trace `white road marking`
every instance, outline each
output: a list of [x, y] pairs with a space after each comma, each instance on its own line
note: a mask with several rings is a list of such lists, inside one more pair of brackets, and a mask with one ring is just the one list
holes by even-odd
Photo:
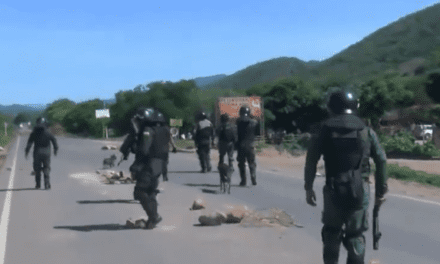
[[[399, 197], [397, 198], [407, 199], [419, 202], [436, 205], [440, 206], [440, 202], [438, 202], [422, 199], [416, 198], [409, 196], [397, 194], [389, 193], [387, 193], [385, 197], [388, 196]], [[279, 176], [283, 176], [273, 171], [261, 170], [262, 172], [274, 174]], [[298, 178], [293, 178], [291, 179], [295, 179], [302, 180]], [[371, 190], [373, 194], [376, 191], [372, 190]], [[323, 178], [321, 177], [316, 177], [319, 178]], [[370, 185], [372, 185], [371, 183]]]
[[1, 255], [0, 260], [0, 264], [3, 264], [5, 259], [5, 255], [7, 236], [7, 231], [9, 220], [11, 200], [12, 198], [12, 193], [13, 183], [15, 175], [15, 169], [18, 151], [18, 148], [20, 140], [20, 136], [18, 136], [17, 141], [16, 150], [11, 171], [11, 173], [8, 186], [9, 191], [6, 192], [6, 196], [1, 217], [0, 228], [0, 252]]
[[432, 204], [440, 206], [440, 203], [438, 202], [422, 199], [420, 199], [404, 195], [394, 194], [386, 194], [385, 197], [389, 195], [390, 196], [398, 197], [400, 198], [412, 200], [425, 203]]

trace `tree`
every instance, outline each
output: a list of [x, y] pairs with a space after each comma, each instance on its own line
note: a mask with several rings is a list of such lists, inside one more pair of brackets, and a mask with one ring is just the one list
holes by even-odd
[[380, 117], [382, 117], [386, 110], [390, 109], [393, 101], [387, 88], [386, 82], [382, 80], [372, 80], [361, 86], [361, 95], [359, 100], [360, 104], [359, 111], [360, 116], [366, 118], [370, 119], [372, 124], [375, 129], [377, 129], [379, 125], [379, 121]]
[[13, 123], [16, 125], [20, 125], [18, 124], [23, 123], [31, 121], [30, 117], [27, 113], [21, 112], [20, 113], [19, 112], [15, 118], [14, 117]]
[[95, 118], [95, 110], [103, 108], [103, 102], [98, 99], [89, 101], [78, 104], [67, 114], [63, 117], [62, 123], [68, 132], [76, 134], [80, 134], [84, 136], [92, 136], [98, 138], [103, 137], [103, 128], [105, 124], [108, 120], [103, 120]]
[[74, 108], [75, 108], [76, 103], [68, 99], [64, 98], [65, 99], [60, 99], [53, 102], [47, 107], [44, 113], [47, 116], [48, 120], [54, 123], [62, 123], [62, 121], [67, 114]]

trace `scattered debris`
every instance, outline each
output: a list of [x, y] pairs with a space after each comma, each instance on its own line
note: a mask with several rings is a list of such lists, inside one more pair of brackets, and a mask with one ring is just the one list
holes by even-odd
[[[223, 223], [231, 224], [238, 223], [243, 227], [269, 227], [280, 226], [289, 227], [293, 226], [300, 227], [304, 227], [298, 223], [289, 215], [283, 210], [276, 208], [272, 208], [265, 212], [265, 211], [250, 210], [247, 206], [239, 206], [227, 205], [225, 211], [218, 210], [213, 212], [211, 211], [200, 216], [198, 220], [202, 226], [213, 226], [220, 225]], [[193, 207], [197, 204], [195, 200]]]
[[199, 198], [200, 199], [195, 200], [192, 205], [189, 209], [190, 210], [196, 210], [205, 209], [205, 201], [203, 199]]
[[118, 148], [116, 146], [112, 145], [106, 145], [101, 148], [103, 150], [115, 150]]
[[249, 214], [244, 217], [240, 223], [241, 226], [246, 227], [269, 227], [278, 225], [279, 226], [289, 227], [293, 226], [300, 227], [304, 227], [298, 223], [289, 215], [284, 211], [278, 208], [271, 208], [267, 212], [257, 211], [253, 211]]
[[132, 183], [136, 182], [129, 176], [124, 176], [124, 174], [122, 171], [118, 172], [110, 170], [106, 170], [102, 171], [101, 170], [97, 170], [96, 173], [101, 175], [103, 178], [104, 183], [109, 184], [125, 184]]

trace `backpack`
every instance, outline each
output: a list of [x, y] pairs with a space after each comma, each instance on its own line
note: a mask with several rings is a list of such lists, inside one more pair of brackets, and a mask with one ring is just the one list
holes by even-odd
[[341, 208], [349, 210], [353, 210], [362, 208], [364, 197], [364, 181], [362, 177], [362, 170], [361, 166], [364, 154], [363, 146], [361, 138], [361, 130], [352, 130], [345, 128], [330, 128], [330, 132], [327, 138], [325, 160], [327, 175], [327, 183], [331, 188], [333, 202]]

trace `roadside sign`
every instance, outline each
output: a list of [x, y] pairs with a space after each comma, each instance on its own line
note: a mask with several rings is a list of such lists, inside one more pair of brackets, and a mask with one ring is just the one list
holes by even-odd
[[170, 126], [173, 127], [182, 127], [183, 125], [183, 119], [170, 119]]
[[110, 114], [109, 109], [97, 109], [99, 110], [95, 110], [95, 114], [96, 118], [109, 118], [110, 116]]
[[218, 102], [216, 106], [218, 108], [219, 116], [222, 114], [227, 113], [230, 118], [239, 118], [239, 110], [241, 106], [246, 105], [250, 108], [251, 114], [254, 117], [258, 120], [262, 119], [263, 115], [262, 106], [262, 101], [260, 97], [256, 96], [249, 97], [219, 97]]

